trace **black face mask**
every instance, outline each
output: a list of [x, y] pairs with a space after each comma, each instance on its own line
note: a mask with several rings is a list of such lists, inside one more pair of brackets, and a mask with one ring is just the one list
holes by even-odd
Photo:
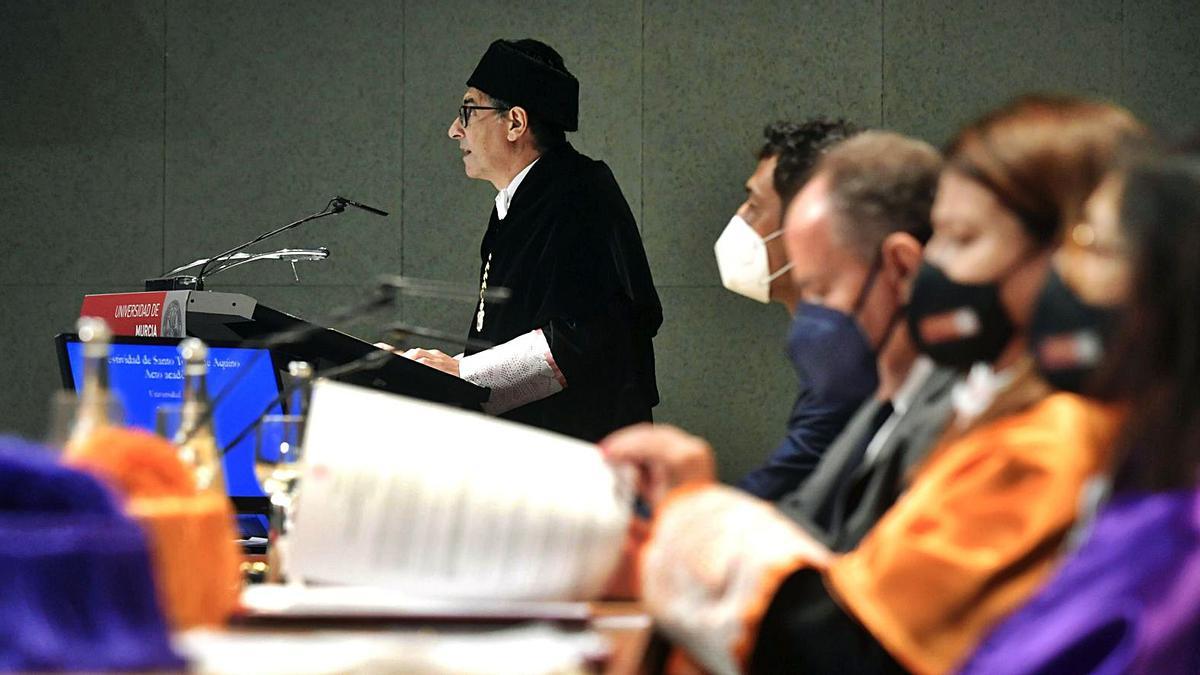
[[1116, 321], [1116, 310], [1087, 304], [1063, 281], [1056, 270], [1052, 268], [1038, 297], [1029, 328], [1029, 343], [1039, 374], [1056, 389], [1082, 394], [1098, 366], [1108, 346]]
[[907, 310], [907, 322], [911, 337], [918, 349], [942, 365], [965, 371], [978, 362], [993, 363], [1012, 338], [1015, 328], [1000, 299], [999, 280], [982, 284], [961, 284], [949, 279], [941, 269], [924, 261], [915, 280]]

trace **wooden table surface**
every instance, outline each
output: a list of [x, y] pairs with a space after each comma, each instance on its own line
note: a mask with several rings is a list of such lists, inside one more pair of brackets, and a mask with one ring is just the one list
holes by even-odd
[[594, 618], [592, 623], [595, 630], [607, 638], [612, 646], [612, 653], [605, 672], [611, 675], [631, 675], [639, 671], [651, 634], [651, 620], [638, 602], [607, 602], [592, 602]]

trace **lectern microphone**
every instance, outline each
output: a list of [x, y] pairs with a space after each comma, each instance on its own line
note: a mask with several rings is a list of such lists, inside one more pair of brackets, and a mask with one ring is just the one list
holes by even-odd
[[296, 227], [306, 222], [324, 217], [341, 213], [344, 209], [344, 205], [340, 205], [336, 196], [326, 206], [323, 210], [262, 234], [250, 240], [212, 257], [202, 265], [196, 276], [196, 290], [203, 290], [203, 283], [210, 265], [225, 260], [230, 256], [254, 244]]
[[341, 196], [335, 196], [330, 203], [340, 205], [344, 210], [344, 206], [352, 206], [380, 216], [389, 216], [388, 212], [378, 208], [367, 205], [365, 205]]
[[348, 205], [377, 215], [386, 216], [386, 211], [350, 200], [341, 196], [334, 196], [323, 210], [264, 233], [250, 240], [210, 258], [203, 263], [194, 277], [189, 276], [171, 277], [166, 275], [162, 278], [146, 280], [146, 290], [172, 290], [176, 289], [203, 290], [205, 278], [213, 273], [212, 266], [230, 260], [232, 256], [252, 245], [313, 220], [342, 213]]

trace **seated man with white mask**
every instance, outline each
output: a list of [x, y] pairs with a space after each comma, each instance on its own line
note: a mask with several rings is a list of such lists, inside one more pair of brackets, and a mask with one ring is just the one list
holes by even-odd
[[[792, 266], [786, 259], [781, 239], [783, 210], [810, 178], [814, 165], [828, 149], [858, 132], [846, 121], [815, 118], [802, 123], [778, 122], [764, 128], [764, 142], [759, 151], [757, 167], [745, 183], [746, 197], [714, 246], [723, 285], [729, 290], [762, 303], [775, 302], [783, 305], [793, 317], [800, 300], [799, 288], [788, 273]], [[759, 497], [774, 500], [796, 488], [812, 470], [824, 450], [839, 433], [862, 398], [846, 403], [819, 399], [809, 392], [801, 376], [798, 394], [788, 419], [787, 432], [764, 464], [747, 474], [739, 483], [740, 487]], [[794, 354], [788, 349], [789, 358], [795, 362]]]

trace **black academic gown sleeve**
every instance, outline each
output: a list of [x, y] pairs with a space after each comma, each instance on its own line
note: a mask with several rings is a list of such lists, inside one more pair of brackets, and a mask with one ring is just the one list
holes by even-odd
[[852, 673], [858, 674], [907, 672], [858, 621], [844, 610], [829, 593], [819, 572], [809, 567], [791, 575], [779, 588], [761, 623], [749, 670], [753, 673]]
[[609, 168], [603, 162], [590, 162], [578, 169], [578, 177], [569, 190], [559, 217], [565, 233], [553, 264], [557, 268], [554, 283], [548, 290], [534, 320], [547, 332], [552, 352], [570, 383], [571, 379], [592, 381], [619, 356], [626, 357], [633, 346], [623, 337], [655, 333], [661, 321], [661, 309], [645, 259], [641, 241], [633, 216]]

